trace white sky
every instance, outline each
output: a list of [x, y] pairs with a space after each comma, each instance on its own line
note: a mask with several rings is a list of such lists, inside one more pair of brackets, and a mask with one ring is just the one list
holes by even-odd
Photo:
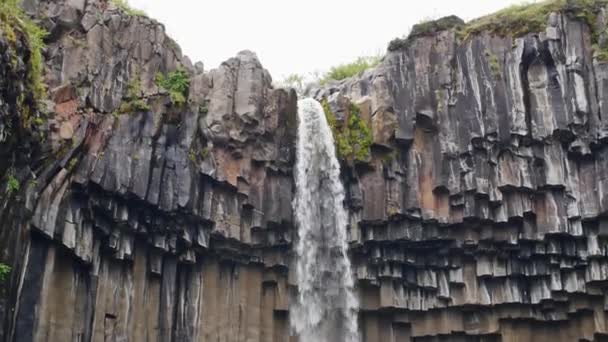
[[193, 62], [202, 61], [206, 70], [217, 67], [221, 62], [235, 55], [239, 51], [246, 49], [256, 52], [262, 63], [271, 73], [274, 79], [278, 80], [291, 73], [307, 74], [316, 71], [324, 72], [334, 65], [352, 61], [358, 56], [384, 53], [389, 41], [407, 33], [412, 25], [426, 18], [434, 18], [454, 14], [466, 20], [490, 13], [512, 4], [521, 3], [521, 0], [323, 0], [288, 1], [282, 0], [128, 0], [132, 6], [143, 10], [150, 16], [164, 23], [167, 31], [178, 43]]

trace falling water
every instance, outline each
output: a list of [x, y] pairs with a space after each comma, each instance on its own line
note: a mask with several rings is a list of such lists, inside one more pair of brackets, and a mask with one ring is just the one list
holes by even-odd
[[301, 342], [359, 342], [357, 323], [358, 302], [354, 293], [354, 285], [347, 250], [347, 213], [343, 206], [344, 190], [339, 178], [340, 172], [339, 163], [336, 157], [333, 138], [320, 103], [311, 99], [298, 100], [299, 127], [298, 132], [296, 169], [295, 173], [296, 193], [294, 208], [298, 230], [298, 239], [296, 247], [297, 261], [298, 296], [291, 310], [291, 327]]

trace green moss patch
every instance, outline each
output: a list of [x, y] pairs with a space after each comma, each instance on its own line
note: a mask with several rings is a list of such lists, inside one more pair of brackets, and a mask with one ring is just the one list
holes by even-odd
[[123, 97], [123, 101], [120, 106], [118, 110], [118, 114], [131, 113], [144, 112], [150, 110], [149, 106], [143, 98], [142, 93], [140, 79], [139, 75], [137, 75], [128, 83], [126, 93]]
[[0, 0], [0, 32], [8, 41], [11, 45], [16, 46], [18, 37], [22, 34], [27, 42], [30, 53], [28, 64], [28, 75], [27, 84], [29, 89], [37, 101], [45, 97], [46, 87], [43, 80], [43, 64], [42, 51], [44, 47], [44, 39], [48, 33], [34, 22], [20, 7], [20, 0]]
[[336, 147], [336, 153], [341, 160], [364, 162], [370, 157], [370, 149], [373, 142], [372, 132], [366, 122], [362, 120], [359, 108], [355, 105], [351, 103], [348, 108], [345, 123], [339, 123], [335, 115], [332, 111], [328, 102], [325, 98], [322, 104], [327, 121], [332, 131]]
[[189, 158], [192, 162], [196, 164], [199, 160], [204, 160], [208, 157], [210, 152], [208, 147], [204, 147], [200, 149], [194, 148], [196, 147], [191, 147], [189, 151]]
[[21, 189], [21, 185], [19, 180], [15, 177], [15, 170], [11, 167], [6, 174], [5, 185], [5, 194], [9, 197], [16, 193]]
[[0, 284], [1, 284], [5, 283], [8, 279], [11, 271], [11, 267], [8, 265], [4, 263], [0, 263]]
[[182, 69], [178, 69], [175, 71], [171, 72], [166, 75], [159, 73], [156, 74], [155, 82], [157, 86], [164, 89], [169, 92], [172, 104], [176, 106], [181, 106], [185, 104], [188, 96], [190, 81], [188, 73]]

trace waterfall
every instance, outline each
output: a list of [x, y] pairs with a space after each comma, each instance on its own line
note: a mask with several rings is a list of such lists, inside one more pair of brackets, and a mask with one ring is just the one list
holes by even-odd
[[296, 270], [298, 289], [298, 296], [290, 311], [291, 330], [298, 336], [300, 342], [359, 342], [357, 318], [358, 302], [354, 292], [354, 284], [347, 252], [347, 213], [343, 205], [344, 197], [344, 189], [340, 179], [340, 167], [336, 156], [333, 137], [320, 103], [312, 99], [298, 100], [298, 116], [299, 120], [295, 176], [296, 194], [293, 204], [298, 235], [296, 246]]

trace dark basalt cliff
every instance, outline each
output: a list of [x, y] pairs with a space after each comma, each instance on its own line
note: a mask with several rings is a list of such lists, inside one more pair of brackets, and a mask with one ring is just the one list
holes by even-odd
[[[3, 341], [149, 341], [289, 341], [289, 297], [297, 290], [291, 245], [295, 237], [292, 208], [297, 99], [295, 92], [273, 88], [270, 76], [252, 52], [244, 51], [210, 72], [190, 63], [157, 21], [123, 12], [105, 0], [26, 0], [23, 7], [49, 31], [44, 52], [47, 98], [36, 107], [26, 84], [30, 54], [24, 36], [12, 41], [0, 31], [0, 208], [1, 260], [13, 267], [2, 293]], [[564, 12], [550, 14], [545, 30], [517, 38], [483, 32], [461, 40], [455, 30], [441, 28], [393, 46], [379, 66], [357, 77], [309, 91], [316, 99], [326, 99], [339, 121], [344, 120], [350, 103], [356, 103], [373, 134], [372, 153], [355, 163], [344, 161], [342, 170], [350, 216], [351, 255], [361, 307], [359, 321], [364, 341], [595, 341], [608, 340], [608, 143], [608, 64], [596, 56], [591, 40], [605, 40], [605, 10], [597, 14], [597, 28]], [[155, 77], [180, 69], [191, 78], [187, 105], [174, 105], [167, 91], [156, 86]], [[125, 106], [133, 89], [149, 105], [123, 114]]]

